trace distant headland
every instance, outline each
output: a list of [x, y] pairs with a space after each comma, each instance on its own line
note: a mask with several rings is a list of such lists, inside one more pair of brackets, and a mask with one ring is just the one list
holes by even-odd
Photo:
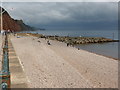
[[[2, 27], [3, 25], [3, 30], [11, 30], [17, 32], [22, 31], [26, 31], [30, 30], [28, 31], [36, 30], [36, 28], [34, 27], [30, 27], [32, 26], [27, 25], [22, 21], [24, 20], [16, 20], [11, 17], [7, 11], [3, 8], [1, 6], [0, 9], [2, 8], [2, 12], [0, 10], [0, 14], [1, 12], [2, 14], [2, 18], [3, 20], [2, 19], [3, 23]], [[44, 29], [40, 29], [39, 27], [39, 30], [46, 30]], [[1, 29], [1, 24], [0, 27]], [[1, 21], [1, 17], [0, 19]]]

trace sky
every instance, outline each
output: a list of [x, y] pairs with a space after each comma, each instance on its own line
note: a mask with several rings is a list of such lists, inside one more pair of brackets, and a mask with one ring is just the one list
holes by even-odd
[[5, 2], [119, 2], [119, 0], [0, 0], [0, 1]]
[[1, 3], [3, 4], [4, 9], [6, 9], [12, 18], [17, 19], [21, 19], [23, 20], [25, 24], [35, 27], [40, 28], [44, 28], [50, 30], [48, 29], [55, 30], [75, 30], [73, 29], [80, 30], [116, 30], [118, 26], [117, 27], [118, 19], [118, 3], [116, 2], [108, 2], [108, 0], [103, 0], [107, 2], [100, 2], [97, 0], [99, 2], [96, 2], [93, 0], [95, 2], [88, 2], [90, 0], [85, 0], [86, 2], [5, 2]]

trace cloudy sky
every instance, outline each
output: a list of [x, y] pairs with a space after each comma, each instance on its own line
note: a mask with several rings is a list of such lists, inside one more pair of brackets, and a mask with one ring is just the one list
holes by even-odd
[[119, 2], [119, 0], [0, 0], [0, 1], [5, 2]]
[[44, 28], [49, 29], [61, 29], [65, 30], [69, 29], [74, 30], [74, 29], [81, 30], [113, 30], [117, 29], [118, 15], [118, 3], [116, 2], [73, 2], [34, 2], [3, 2], [3, 6], [9, 13], [14, 19], [21, 19], [27, 24], [36, 27]]

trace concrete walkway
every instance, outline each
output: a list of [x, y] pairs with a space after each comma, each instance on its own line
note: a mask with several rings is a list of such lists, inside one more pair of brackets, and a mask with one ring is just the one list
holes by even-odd
[[9, 61], [11, 76], [11, 88], [27, 88], [28, 86], [27, 85], [27, 81], [26, 77], [22, 68], [22, 66], [19, 59], [18, 58], [15, 52], [11, 42], [9, 38], [9, 42], [8, 40], [9, 44], [8, 42], [9, 54]]

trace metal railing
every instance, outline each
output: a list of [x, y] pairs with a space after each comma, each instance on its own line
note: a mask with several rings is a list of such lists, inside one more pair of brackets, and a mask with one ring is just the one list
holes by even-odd
[[3, 50], [2, 63], [2, 71], [0, 73], [0, 82], [1, 80], [0, 86], [2, 90], [7, 90], [7, 88], [10, 88], [10, 78], [9, 65], [9, 61], [8, 48], [8, 35], [6, 34], [4, 38], [3, 46]]

